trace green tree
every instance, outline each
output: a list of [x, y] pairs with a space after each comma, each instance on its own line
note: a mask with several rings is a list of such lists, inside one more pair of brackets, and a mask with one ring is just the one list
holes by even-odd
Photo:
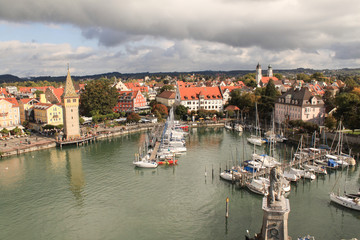
[[310, 76], [304, 73], [300, 73], [296, 75], [296, 80], [302, 80], [306, 82], [309, 82], [311, 80]]
[[176, 88], [172, 85], [163, 85], [165, 86], [161, 87], [160, 92], [161, 93], [165, 91], [172, 91]]
[[81, 115], [86, 116], [94, 116], [95, 111], [96, 112], [102, 115], [108, 114], [113, 112], [113, 109], [117, 103], [118, 99], [118, 93], [115, 87], [112, 87], [108, 79], [99, 79], [90, 82], [86, 85], [84, 90], [80, 97], [80, 107], [79, 107]]
[[270, 79], [265, 89], [261, 89], [260, 96], [260, 100], [258, 106], [260, 119], [264, 119], [268, 121], [270, 121], [273, 110], [274, 110], [275, 100], [280, 94], [276, 89], [274, 83], [272, 79]]
[[327, 112], [328, 112], [332, 110], [332, 109], [336, 107], [335, 97], [334, 97], [330, 91], [326, 91], [323, 96], [323, 100], [325, 104], [326, 113]]
[[334, 112], [334, 117], [338, 120], [342, 120], [345, 127], [353, 130], [356, 129], [360, 128], [360, 96], [354, 93], [350, 93], [344, 92], [340, 94], [335, 98], [337, 108], [335, 114]]
[[283, 75], [280, 73], [275, 73], [274, 76], [280, 80], [283, 79]]
[[178, 105], [175, 110], [175, 114], [179, 116], [181, 119], [185, 120], [187, 119], [188, 109], [188, 108], [182, 105]]
[[332, 130], [336, 128], [337, 121], [336, 121], [335, 117], [334, 117], [331, 115], [330, 115], [326, 117], [325, 120], [324, 125], [330, 130]]

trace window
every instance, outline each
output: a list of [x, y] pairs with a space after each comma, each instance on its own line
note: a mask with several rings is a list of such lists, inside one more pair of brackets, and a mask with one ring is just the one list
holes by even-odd
[[70, 103], [72, 101], [69, 99], [67, 99], [67, 103]]
[[73, 102], [76, 102], [77, 99], [73, 99]]

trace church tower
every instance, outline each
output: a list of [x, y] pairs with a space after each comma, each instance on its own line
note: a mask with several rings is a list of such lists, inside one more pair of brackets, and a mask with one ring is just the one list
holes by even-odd
[[262, 78], [262, 71], [261, 66], [258, 62], [258, 65], [256, 67], [256, 80], [257, 86], [260, 86], [260, 82]]
[[80, 137], [79, 116], [79, 96], [76, 92], [70, 74], [69, 68], [68, 66], [68, 71], [65, 86], [63, 95], [61, 96], [62, 100], [63, 111], [64, 133], [65, 140], [78, 138]]
[[268, 70], [268, 77], [272, 78], [273, 76], [273, 72], [272, 67], [269, 63]]

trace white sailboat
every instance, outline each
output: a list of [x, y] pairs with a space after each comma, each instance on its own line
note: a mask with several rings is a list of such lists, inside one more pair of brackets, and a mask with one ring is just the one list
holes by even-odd
[[155, 161], [151, 161], [149, 156], [148, 154], [143, 157], [140, 157], [139, 154], [135, 154], [135, 161], [134, 159], [133, 163], [136, 167], [143, 168], [156, 168], [158, 167], [158, 163]]
[[255, 127], [256, 135], [252, 135], [248, 138], [247, 139], [248, 142], [255, 145], [260, 146], [266, 142], [266, 141], [261, 138], [261, 134], [260, 129], [258, 115], [257, 107], [257, 103], [255, 103], [256, 115], [256, 125]]
[[[339, 205], [343, 206], [347, 208], [355, 210], [360, 211], [360, 192], [359, 192], [356, 194], [346, 194], [346, 178], [348, 173], [348, 169], [347, 168], [347, 173], [345, 179], [344, 191], [344, 195], [340, 195], [339, 192], [336, 194], [333, 192], [330, 193], [330, 200], [335, 203]], [[336, 185], [337, 180], [334, 185], [333, 190]]]

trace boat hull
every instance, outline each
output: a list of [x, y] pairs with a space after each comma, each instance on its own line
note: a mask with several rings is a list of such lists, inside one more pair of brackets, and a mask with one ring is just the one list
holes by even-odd
[[352, 198], [341, 196], [339, 196], [333, 193], [331, 193], [330, 196], [330, 200], [335, 203], [342, 206], [359, 211], [360, 211], [360, 199], [356, 199], [358, 200]]

